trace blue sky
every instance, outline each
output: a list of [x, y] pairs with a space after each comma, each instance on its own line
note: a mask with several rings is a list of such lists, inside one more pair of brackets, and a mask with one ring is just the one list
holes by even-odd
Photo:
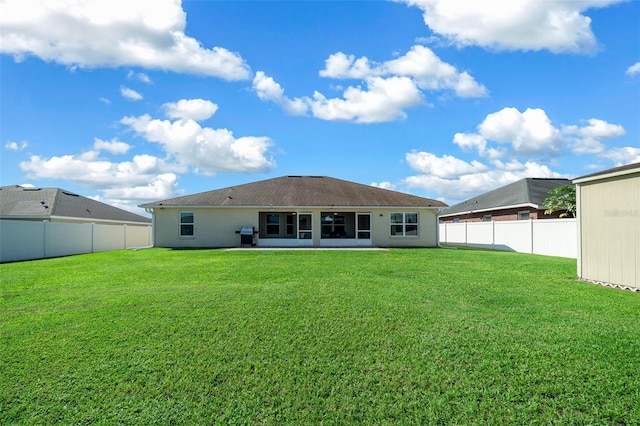
[[452, 204], [525, 177], [574, 177], [640, 160], [640, 2], [615, 0], [517, 1], [484, 0], [329, 1], [274, 1], [82, 0], [0, 0], [0, 97], [1, 185], [21, 184], [62, 188], [140, 213], [137, 204], [285, 175], [325, 175], [442, 200]]

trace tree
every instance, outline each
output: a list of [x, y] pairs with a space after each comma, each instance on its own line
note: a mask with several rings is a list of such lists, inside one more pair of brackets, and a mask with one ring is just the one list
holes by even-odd
[[548, 191], [548, 197], [544, 200], [543, 205], [545, 209], [544, 214], [546, 215], [551, 214], [557, 211], [564, 211], [558, 216], [561, 218], [569, 216], [575, 217], [576, 209], [576, 191], [575, 186], [570, 185], [568, 186], [560, 186]]

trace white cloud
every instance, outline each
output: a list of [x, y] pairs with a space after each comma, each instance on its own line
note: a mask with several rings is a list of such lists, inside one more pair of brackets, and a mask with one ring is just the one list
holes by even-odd
[[120, 141], [114, 138], [110, 141], [105, 141], [99, 138], [95, 138], [93, 148], [96, 151], [106, 151], [112, 154], [125, 154], [132, 147], [128, 144]]
[[162, 106], [168, 118], [189, 120], [200, 121], [205, 120], [213, 116], [218, 109], [218, 105], [208, 100], [200, 99], [182, 99], [177, 102], [166, 103]]
[[180, 0], [130, 0], [125, 2], [106, 0], [85, 1], [81, 0], [29, 0], [4, 0], [0, 5], [0, 15], [3, 37], [0, 52], [13, 55], [18, 62], [31, 54], [44, 60], [80, 68], [135, 66], [150, 69], [159, 69], [182, 73], [219, 77], [228, 80], [247, 80], [250, 76], [250, 69], [240, 55], [221, 47], [206, 48], [197, 40], [185, 34], [186, 14], [182, 8]]
[[4, 145], [4, 146], [6, 150], [13, 151], [21, 151], [25, 149], [28, 145], [29, 144], [25, 141], [18, 142], [12, 141], [8, 142]]
[[588, 53], [597, 50], [597, 41], [591, 29], [591, 19], [582, 13], [588, 9], [609, 6], [625, 0], [590, 0], [572, 1], [552, 0], [548, 1], [530, 0], [507, 1], [501, 0], [396, 0], [421, 9], [425, 23], [433, 32], [459, 47], [476, 46], [498, 50], [548, 50], [555, 53], [567, 52]]
[[459, 146], [465, 152], [476, 150], [480, 156], [485, 157], [491, 160], [501, 158], [507, 155], [507, 151], [505, 149], [487, 148], [488, 141], [481, 134], [465, 133], [456, 133], [452, 141]]
[[[99, 157], [99, 150], [91, 150], [78, 155], [64, 155], [45, 158], [35, 155], [18, 164], [28, 177], [33, 179], [64, 180], [85, 186], [102, 192], [104, 196], [92, 197], [108, 204], [140, 214], [143, 213], [136, 207], [141, 203], [154, 200], [168, 198], [176, 195], [177, 177], [171, 170], [178, 171], [179, 167], [167, 163], [163, 160], [150, 155], [136, 155], [130, 161], [112, 162]], [[95, 145], [104, 148], [103, 141], [96, 139]], [[113, 148], [119, 145], [111, 144]]]
[[543, 109], [533, 109], [529, 108], [522, 113], [515, 108], [505, 108], [495, 113], [489, 114], [482, 123], [478, 126], [479, 134], [486, 139], [498, 142], [511, 144], [514, 152], [518, 154], [532, 154], [553, 153], [559, 151], [560, 131], [552, 125], [551, 121]]
[[330, 121], [348, 121], [358, 123], [373, 123], [391, 121], [407, 117], [404, 109], [421, 104], [424, 100], [420, 91], [411, 79], [404, 77], [394, 77], [388, 78], [374, 77], [366, 80], [366, 90], [359, 86], [344, 89], [343, 98], [327, 98], [318, 91], [314, 92], [313, 98], [308, 97], [291, 99], [284, 95], [284, 90], [274, 79], [259, 71], [254, 79], [253, 86], [261, 100], [274, 102], [290, 113], [296, 115], [305, 115], [309, 110], [315, 118]]
[[634, 76], [640, 74], [640, 62], [636, 62], [636, 63], [629, 67], [626, 71], [626, 75], [630, 76]]
[[405, 179], [403, 183], [411, 187], [417, 187], [436, 194], [450, 203], [465, 199], [527, 177], [551, 178], [572, 177], [552, 171], [549, 166], [527, 157], [533, 156], [546, 156], [597, 154], [614, 162], [618, 165], [640, 161], [640, 148], [622, 147], [607, 150], [603, 140], [626, 134], [622, 126], [594, 118], [587, 120], [581, 125], [567, 125], [556, 129], [544, 110], [528, 108], [523, 113], [514, 108], [505, 108], [489, 115], [477, 126], [477, 133], [455, 133], [452, 142], [465, 152], [476, 152], [485, 159], [484, 163], [475, 160], [467, 161], [451, 155], [438, 156], [424, 151], [412, 151], [405, 155], [406, 162], [416, 174]]
[[207, 175], [214, 175], [220, 172], [253, 173], [265, 172], [275, 167], [274, 158], [265, 156], [272, 143], [268, 137], [256, 137], [250, 136], [235, 138], [232, 131], [225, 129], [216, 129], [200, 126], [194, 119], [182, 118], [175, 121], [153, 119], [147, 114], [137, 117], [126, 117], [120, 120], [149, 142], [160, 143], [164, 151], [180, 165], [193, 168], [195, 172]]
[[308, 99], [299, 98], [291, 99], [284, 95], [284, 90], [272, 77], [268, 76], [262, 71], [258, 71], [253, 80], [253, 88], [256, 92], [259, 98], [264, 101], [270, 101], [280, 105], [287, 113], [294, 115], [305, 115], [309, 108], [308, 103]]
[[461, 73], [453, 66], [443, 61], [431, 50], [424, 46], [416, 45], [405, 55], [396, 59], [385, 62], [381, 68], [388, 73], [394, 75], [408, 76], [414, 79], [420, 88], [431, 90], [443, 90], [447, 89], [454, 90], [457, 95], [461, 97], [480, 97], [487, 96], [488, 92], [484, 86], [477, 83], [467, 71]]
[[124, 117], [120, 122], [129, 127], [148, 141], [158, 143], [167, 155], [164, 159], [151, 155], [134, 155], [130, 160], [119, 162], [110, 161], [103, 154], [123, 155], [130, 151], [132, 146], [115, 138], [106, 141], [96, 137], [91, 148], [79, 154], [70, 154], [47, 157], [33, 155], [18, 165], [28, 177], [34, 179], [67, 180], [99, 191], [104, 195], [96, 198], [115, 206], [135, 211], [137, 205], [148, 201], [169, 198], [177, 195], [177, 174], [186, 173], [191, 169], [198, 173], [212, 175], [218, 172], [229, 172], [248, 173], [269, 171], [275, 164], [275, 160], [266, 157], [266, 153], [272, 142], [266, 137], [247, 137], [235, 138], [232, 132], [226, 129], [214, 129], [200, 126], [193, 118], [201, 119], [211, 116], [218, 107], [212, 102], [200, 99], [191, 99], [163, 105], [167, 113], [174, 117], [175, 121], [153, 119], [148, 115], [137, 117]]
[[350, 121], [358, 123], [371, 123], [391, 121], [407, 117], [404, 109], [416, 106], [424, 102], [423, 96], [413, 81], [406, 77], [392, 77], [388, 78], [374, 77], [366, 81], [367, 89], [363, 90], [360, 86], [356, 87], [349, 87], [344, 91], [342, 99], [338, 98], [328, 99], [319, 92], [315, 92], [313, 98], [309, 103], [314, 117], [331, 121]]
[[177, 179], [175, 174], [171, 173], [165, 173], [156, 176], [153, 180], [146, 185], [105, 189], [104, 193], [107, 198], [121, 200], [123, 201], [132, 199], [137, 200], [156, 200], [170, 198], [175, 192], [175, 188], [177, 184]]
[[141, 94], [134, 90], [126, 87], [125, 86], [121, 86], [120, 91], [121, 95], [126, 98], [130, 100], [136, 101], [141, 100], [144, 98]]
[[144, 83], [148, 84], [152, 84], [153, 82], [151, 79], [147, 74], [139, 72], [140, 73], [136, 73], [132, 71], [129, 71], [127, 75], [128, 79], [136, 79]]
[[579, 138], [574, 141], [572, 145], [572, 152], [577, 155], [596, 154], [602, 153], [606, 148], [604, 144], [599, 140], [592, 138]]
[[100, 97], [99, 100], [100, 101], [105, 104], [110, 106], [111, 102], [108, 98], [102, 97]]
[[366, 57], [356, 58], [352, 55], [347, 55], [341, 52], [331, 55], [325, 62], [325, 69], [320, 71], [320, 76], [341, 79], [360, 79], [364, 80], [372, 77], [389, 76], [402, 76], [411, 78], [420, 89], [433, 91], [442, 90], [452, 90], [460, 97], [480, 97], [487, 96], [488, 92], [484, 86], [476, 82], [468, 72], [460, 72], [453, 66], [443, 61], [430, 49], [421, 45], [415, 45], [404, 55], [398, 58], [384, 62], [380, 64], [370, 62]]
[[[494, 113], [488, 114], [482, 122], [477, 127], [477, 133], [456, 133], [452, 141], [466, 152], [475, 150], [481, 156], [490, 160], [494, 160], [510, 156], [527, 156], [532, 155], [557, 156], [569, 150], [574, 154], [600, 154], [606, 149], [603, 140], [624, 135], [626, 130], [621, 125], [609, 123], [603, 120], [592, 118], [586, 121], [587, 125], [564, 125], [559, 128], [555, 127], [543, 109], [529, 108], [522, 112], [515, 108], [508, 107]], [[495, 143], [503, 146], [496, 148]]]
[[460, 72], [453, 66], [442, 61], [427, 46], [415, 45], [404, 56], [381, 63], [372, 63], [365, 57], [358, 58], [339, 52], [331, 55], [325, 61], [325, 68], [319, 72], [319, 76], [336, 79], [355, 79], [363, 81], [361, 85], [338, 88], [343, 91], [342, 98], [328, 98], [319, 91], [315, 91], [312, 97], [290, 98], [286, 96], [281, 85], [262, 71], [257, 72], [253, 82], [253, 88], [261, 100], [274, 102], [292, 115], [305, 115], [310, 111], [315, 118], [331, 121], [346, 121], [358, 123], [371, 123], [391, 121], [406, 118], [405, 109], [425, 103], [422, 90], [438, 91], [443, 90], [452, 90], [460, 97], [478, 97], [487, 96], [488, 92], [484, 86], [476, 82], [468, 72]]
[[331, 55], [325, 61], [325, 68], [318, 73], [322, 77], [338, 79], [357, 79], [361, 80], [375, 75], [379, 75], [379, 73], [372, 70], [369, 63], [369, 61], [365, 56], [356, 60], [354, 55], [347, 55], [342, 52], [338, 52]]
[[579, 134], [585, 137], [598, 139], [615, 137], [624, 135], [625, 133], [623, 126], [609, 123], [603, 120], [593, 118], [588, 120], [588, 125], [578, 129]]
[[101, 190], [104, 196], [90, 197], [110, 205], [137, 213], [141, 214], [137, 205], [153, 201], [171, 198], [177, 196], [182, 192], [177, 189], [177, 176], [171, 172], [154, 176], [149, 183], [145, 185], [107, 188]]
[[[462, 160], [448, 156], [438, 157], [432, 154], [424, 152], [413, 153], [422, 158], [432, 158], [431, 163], [428, 168], [420, 164], [413, 164], [409, 162], [409, 153], [407, 157], [410, 166], [419, 174], [405, 178], [403, 182], [411, 188], [420, 188], [429, 192], [438, 194], [440, 198], [451, 204], [480, 194], [527, 177], [554, 178], [567, 177], [553, 171], [546, 166], [535, 162], [529, 161], [523, 163], [515, 160], [506, 163], [495, 159], [491, 164], [492, 167], [474, 167], [473, 163], [468, 163]], [[431, 167], [440, 165], [450, 168], [446, 171], [441, 171], [436, 174], [430, 173]]]
[[101, 189], [115, 187], [123, 187], [145, 185], [159, 174], [169, 172], [173, 167], [156, 157], [148, 155], [136, 155], [129, 161], [117, 163], [100, 158], [98, 150], [91, 150], [78, 155], [70, 155], [54, 156], [47, 159], [34, 154], [28, 160], [20, 163], [20, 168], [26, 173], [29, 178], [46, 179], [63, 179], [82, 184], [95, 189]]
[[396, 189], [396, 185], [392, 183], [387, 181], [382, 181], [384, 182], [373, 182], [372, 181], [371, 186], [383, 189], [394, 190]]
[[598, 154], [603, 152], [606, 148], [601, 140], [621, 136], [625, 134], [625, 130], [623, 126], [609, 123], [603, 120], [592, 118], [587, 121], [588, 125], [580, 127], [575, 125], [565, 126], [562, 131], [567, 135], [578, 135], [572, 139], [572, 152], [575, 154]]
[[466, 174], [483, 173], [489, 168], [475, 159], [470, 163], [449, 155], [444, 155], [440, 157], [428, 152], [418, 152], [414, 151], [406, 154], [406, 160], [408, 165], [414, 170], [422, 174], [426, 174], [440, 178], [446, 179], [455, 178]]
[[640, 148], [632, 147], [622, 147], [618, 148], [614, 148], [602, 153], [601, 156], [610, 160], [614, 162], [616, 166], [620, 166], [633, 163], [640, 163]]

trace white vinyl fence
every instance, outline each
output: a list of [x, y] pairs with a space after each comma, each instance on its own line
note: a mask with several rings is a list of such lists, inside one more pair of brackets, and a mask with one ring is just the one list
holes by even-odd
[[576, 219], [548, 219], [540, 220], [500, 221], [483, 222], [440, 223], [440, 242], [453, 245], [459, 245], [553, 256], [572, 258], [577, 258], [577, 228]]
[[151, 226], [123, 225], [89, 224], [11, 220], [0, 220], [0, 263], [5, 262], [54, 257], [78, 254], [108, 251], [150, 246], [152, 242]]

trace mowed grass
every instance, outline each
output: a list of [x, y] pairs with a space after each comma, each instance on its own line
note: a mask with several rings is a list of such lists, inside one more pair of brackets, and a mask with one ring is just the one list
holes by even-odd
[[94, 254], [0, 265], [1, 291], [0, 424], [440, 424], [640, 424], [640, 294], [577, 282], [574, 260], [512, 253], [437, 249], [401, 249], [385, 251], [248, 251], [151, 249]]

